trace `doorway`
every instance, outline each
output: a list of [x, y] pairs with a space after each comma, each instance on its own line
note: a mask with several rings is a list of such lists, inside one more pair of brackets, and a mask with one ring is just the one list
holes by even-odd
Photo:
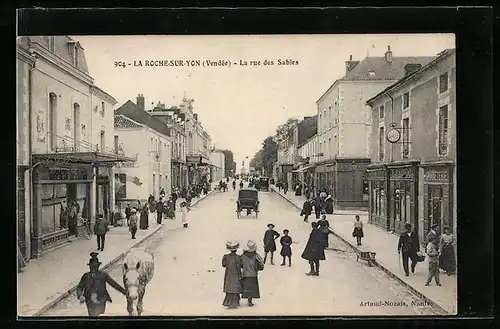
[[427, 210], [425, 224], [425, 238], [430, 231], [432, 226], [436, 223], [440, 228], [443, 218], [443, 197], [444, 195], [443, 186], [439, 185], [427, 185]]

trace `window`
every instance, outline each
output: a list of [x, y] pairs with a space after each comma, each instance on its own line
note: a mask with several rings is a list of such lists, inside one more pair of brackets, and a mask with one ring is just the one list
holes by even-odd
[[49, 36], [48, 41], [48, 47], [49, 51], [54, 52], [55, 52], [55, 37], [53, 36]]
[[379, 119], [383, 119], [384, 118], [384, 114], [385, 110], [383, 104], [381, 107], [380, 105], [379, 112]]
[[410, 103], [410, 94], [411, 93], [407, 92], [403, 94], [403, 109], [407, 109], [409, 107]]
[[445, 73], [439, 76], [439, 93], [442, 93], [447, 91], [448, 89], [448, 72]]
[[73, 119], [74, 125], [73, 129], [74, 147], [74, 151], [77, 152], [78, 150], [79, 142], [80, 122], [80, 105], [76, 103], [74, 103], [73, 107], [74, 117], [74, 121]]
[[[50, 140], [50, 146], [52, 150], [56, 150], [54, 149], [57, 148], [57, 114], [57, 95], [53, 93], [49, 93], [49, 115], [48, 136]], [[42, 130], [43, 132], [43, 128], [42, 126]]]
[[105, 149], [105, 131], [101, 130], [100, 135], [100, 141], [101, 151], [104, 151]]
[[101, 116], [104, 117], [105, 115], [105, 103], [103, 100], [101, 103]]
[[385, 194], [385, 183], [386, 182], [382, 181], [375, 180], [371, 182], [372, 193], [372, 197], [371, 202], [372, 203], [371, 212], [375, 216], [384, 218], [386, 217], [387, 201]]
[[438, 128], [439, 130], [438, 133], [438, 154], [441, 155], [446, 155], [448, 150], [448, 105], [445, 105], [439, 108]]
[[384, 127], [380, 127], [379, 130], [379, 160], [382, 161], [384, 160], [384, 136], [385, 138], [384, 131]]
[[335, 124], [338, 124], [339, 117], [338, 119], [339, 111], [338, 104], [336, 101], [334, 104], [334, 112], [335, 110], [334, 118], [335, 116], [334, 120]]
[[410, 151], [409, 147], [410, 141], [409, 135], [410, 131], [409, 122], [409, 118], [405, 118], [404, 120], [403, 118], [403, 123], [402, 127], [403, 133], [402, 153], [402, 158], [404, 159], [408, 159]]
[[154, 173], [152, 177], [153, 183], [153, 190], [155, 194], [156, 197], [156, 177]]
[[114, 149], [115, 153], [117, 153], [118, 155], [119, 151], [118, 153], [119, 147], [119, 137], [120, 136], [116, 135], [114, 137]]
[[330, 105], [328, 109], [329, 117], [328, 121], [329, 125], [329, 128], [331, 128], [333, 123], [332, 120], [332, 106]]
[[72, 51], [72, 59], [73, 65], [78, 67], [78, 49], [77, 44], [73, 44]]
[[330, 137], [328, 140], [328, 156], [331, 157], [332, 157], [333, 149], [332, 139]]

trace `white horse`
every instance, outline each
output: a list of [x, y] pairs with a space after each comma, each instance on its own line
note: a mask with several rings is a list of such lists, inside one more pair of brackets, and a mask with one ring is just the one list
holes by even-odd
[[143, 311], [143, 299], [145, 292], [146, 285], [150, 282], [154, 274], [154, 257], [152, 253], [142, 248], [132, 248], [127, 253], [124, 258], [122, 267], [123, 271], [123, 282], [126, 290], [127, 310], [130, 316], [141, 315]]

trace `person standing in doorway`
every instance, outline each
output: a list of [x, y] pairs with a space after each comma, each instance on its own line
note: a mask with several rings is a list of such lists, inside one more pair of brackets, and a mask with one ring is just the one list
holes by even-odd
[[77, 232], [76, 233], [77, 221], [77, 213], [78, 215], [76, 204], [75, 206], [76, 201], [72, 201], [69, 203], [68, 216], [68, 226], [69, 236], [76, 236]]
[[415, 269], [417, 262], [417, 252], [420, 250], [418, 234], [412, 230], [412, 226], [410, 223], [406, 223], [405, 226], [406, 232], [401, 234], [398, 243], [398, 254], [401, 254], [402, 256], [403, 267], [405, 272], [405, 276], [409, 276], [409, 272], [408, 263], [411, 258], [411, 272], [415, 274]]
[[355, 236], [357, 240], [357, 246], [361, 246], [361, 240], [364, 236], [363, 229], [363, 223], [364, 222], [360, 221], [360, 216], [356, 214], [354, 224], [354, 229], [352, 234], [354, 238]]
[[289, 267], [291, 267], [291, 263], [292, 249], [291, 251], [292, 238], [288, 235], [290, 230], [286, 229], [283, 232], [284, 236], [281, 237], [280, 242], [282, 248], [280, 253], [283, 258], [283, 260], [281, 266], [286, 266], [285, 261], [287, 257], [289, 261]]
[[276, 245], [275, 240], [280, 236], [274, 229], [275, 226], [273, 224], [269, 224], [267, 225], [268, 229], [265, 233], [263, 239], [265, 256], [264, 259], [264, 263], [265, 265], [268, 253], [270, 253], [270, 259], [271, 265], [274, 265], [273, 259], [273, 255], [276, 250]]
[[135, 234], [136, 236], [138, 219], [137, 216], [137, 210], [134, 208], [131, 209], [131, 214], [129, 222], [129, 230], [131, 234], [131, 238], [134, 239], [136, 239]]
[[163, 200], [161, 197], [160, 199], [156, 204], [156, 210], [157, 220], [157, 224], [162, 224], [163, 211], [164, 209]]
[[439, 273], [439, 260], [438, 241], [437, 237], [435, 237], [428, 242], [426, 249], [426, 253], [428, 257], [428, 277], [425, 286], [429, 286], [432, 278], [434, 278], [437, 286], [441, 286], [440, 282]]
[[311, 222], [312, 230], [310, 235], [305, 248], [302, 254], [302, 258], [308, 261], [310, 266], [310, 272], [305, 275], [312, 276], [319, 276], [319, 269], [320, 261], [325, 259], [324, 244], [324, 240], [322, 235], [318, 228], [318, 222]]
[[108, 220], [104, 218], [103, 214], [99, 214], [94, 226], [94, 233], [96, 234], [97, 238], [97, 250], [103, 251], [104, 250], [105, 240], [105, 236], [107, 232], [109, 229], [109, 222]]

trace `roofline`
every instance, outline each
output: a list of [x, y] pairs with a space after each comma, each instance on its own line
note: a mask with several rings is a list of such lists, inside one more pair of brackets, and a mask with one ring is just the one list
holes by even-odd
[[119, 116], [123, 117], [137, 125], [138, 125], [144, 128], [146, 127], [145, 125], [135, 121], [136, 120], [134, 120], [123, 114], [114, 114], [114, 117]]
[[303, 146], [309, 142], [313, 140], [313, 139], [318, 137], [318, 135], [316, 132], [314, 135], [307, 139], [303, 142], [297, 145], [297, 149]]
[[399, 80], [395, 83], [385, 89], [366, 101], [366, 104], [370, 106], [376, 99], [385, 94], [395, 89], [418, 75], [422, 73], [430, 68], [438, 62], [449, 56], [454, 54], [456, 51], [455, 47], [452, 49], [447, 49], [440, 53], [441, 54], [424, 66]]
[[92, 87], [93, 89], [99, 93], [100, 93], [105, 97], [111, 102], [113, 106], [117, 104], [118, 103], [116, 99], [112, 96], [94, 84]]
[[325, 97], [328, 92], [332, 90], [337, 83], [341, 81], [341, 79], [337, 79], [323, 94], [316, 102], [317, 105], [324, 97]]

